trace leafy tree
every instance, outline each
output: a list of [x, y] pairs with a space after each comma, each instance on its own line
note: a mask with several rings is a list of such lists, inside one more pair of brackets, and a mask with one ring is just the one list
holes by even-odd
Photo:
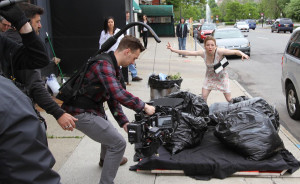
[[244, 4], [243, 7], [244, 14], [243, 19], [257, 19], [259, 18], [259, 14], [257, 6], [257, 4], [253, 2], [248, 2]]
[[289, 17], [293, 19], [295, 21], [300, 21], [300, 1], [298, 0], [290, 0], [292, 1], [288, 4], [289, 5], [285, 7], [284, 12], [286, 13], [287, 17]]
[[236, 20], [242, 17], [243, 9], [242, 5], [237, 1], [231, 1], [233, 2], [228, 2], [226, 6], [226, 14], [225, 19], [231, 21], [229, 20], [234, 20], [236, 23]]
[[213, 9], [217, 7], [218, 7], [218, 6], [215, 1], [216, 0], [208, 0], [208, 4], [211, 9]]

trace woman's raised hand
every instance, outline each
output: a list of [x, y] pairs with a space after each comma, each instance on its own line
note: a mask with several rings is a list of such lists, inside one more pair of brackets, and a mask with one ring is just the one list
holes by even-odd
[[167, 46], [166, 44], [168, 50], [169, 48], [172, 52], [172, 47], [170, 43], [168, 42]]

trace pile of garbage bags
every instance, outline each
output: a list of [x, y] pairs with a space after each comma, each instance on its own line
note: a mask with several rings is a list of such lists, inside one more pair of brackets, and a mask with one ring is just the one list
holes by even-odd
[[194, 94], [187, 92], [180, 91], [171, 94], [166, 97], [171, 98], [183, 98], [183, 103], [176, 107], [178, 111], [177, 117], [178, 123], [176, 130], [173, 134], [170, 142], [163, 146], [173, 154], [178, 153], [184, 149], [191, 148], [200, 145], [203, 138], [209, 126], [215, 126], [215, 130], [214, 135], [223, 143], [242, 155], [251, 160], [262, 160], [270, 157], [284, 149], [284, 146], [282, 141], [278, 134], [280, 124], [279, 121], [279, 115], [276, 109], [270, 105], [263, 99], [259, 97], [250, 99], [244, 96], [234, 98], [232, 103], [225, 102], [212, 104], [209, 108], [203, 98]]
[[195, 146], [200, 144], [205, 133], [207, 129], [207, 124], [209, 120], [208, 116], [209, 112], [209, 109], [205, 101], [201, 97], [188, 92], [179, 91], [179, 92], [172, 93], [167, 97], [172, 98], [180, 98], [184, 99], [182, 104], [176, 107], [178, 111], [177, 116], [178, 126], [173, 134], [170, 142], [165, 145], [165, 148], [171, 152], [172, 154], [176, 154], [186, 148], [191, 148]]

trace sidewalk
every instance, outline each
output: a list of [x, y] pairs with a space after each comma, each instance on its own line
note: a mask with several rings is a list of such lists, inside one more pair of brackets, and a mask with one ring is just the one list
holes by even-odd
[[[64, 184], [95, 184], [99, 182], [101, 173], [101, 169], [98, 165], [100, 152], [100, 145], [78, 131], [68, 132], [61, 129], [53, 118], [43, 112], [42, 115], [47, 118], [48, 126], [47, 136], [57, 137], [59, 138], [48, 138], [49, 146], [57, 162], [54, 168], [61, 176], [61, 182]], [[146, 101], [150, 101], [150, 89], [147, 84], [149, 75], [154, 72], [157, 73], [176, 74], [178, 71], [183, 79], [181, 86], [181, 90], [187, 90], [195, 94], [200, 94], [204, 78], [206, 68], [202, 58], [189, 56], [188, 58], [182, 58], [166, 49], [167, 42], [170, 42], [176, 49], [177, 45], [177, 38], [173, 37], [171, 38], [161, 38], [162, 42], [157, 44], [153, 38], [149, 38], [148, 49], [142, 53], [137, 61], [137, 65], [138, 75], [145, 80], [138, 82], [131, 82], [127, 87], [128, 91]], [[158, 184], [171, 183], [175, 184], [212, 183], [250, 184], [273, 183], [300, 183], [300, 170], [296, 171], [293, 175], [285, 175], [280, 178], [274, 178], [268, 177], [264, 178], [252, 177], [230, 177], [222, 180], [218, 179], [212, 179], [208, 181], [200, 181], [181, 174], [146, 174], [129, 171], [129, 167], [136, 164], [133, 162], [134, 148], [129, 142], [124, 155], [129, 159], [127, 164], [119, 168], [115, 181], [116, 184]], [[300, 161], [300, 151], [292, 141], [293, 137], [281, 127], [280, 135], [287, 149]], [[232, 96], [235, 97], [249, 94], [235, 81], [230, 81]], [[208, 99], [208, 105], [217, 102], [222, 102], [226, 101], [222, 93], [214, 91], [212, 91]], [[107, 110], [108, 117], [127, 141], [127, 134], [118, 125], [113, 118], [109, 110]], [[122, 107], [125, 113], [130, 121], [134, 120], [135, 111]], [[194, 40], [187, 38], [187, 50], [194, 50]], [[198, 50], [200, 45], [197, 45]]]

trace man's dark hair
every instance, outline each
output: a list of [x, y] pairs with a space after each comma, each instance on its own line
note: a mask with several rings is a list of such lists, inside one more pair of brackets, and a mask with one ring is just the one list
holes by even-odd
[[142, 53], [145, 49], [139, 39], [136, 38], [130, 35], [126, 35], [120, 42], [118, 47], [117, 50], [120, 51], [121, 51], [128, 48], [132, 51], [134, 52], [135, 51], [139, 49]]
[[24, 3], [26, 2], [22, 3], [19, 3], [18, 5], [20, 8], [24, 13], [26, 17], [30, 19], [34, 18], [34, 16], [38, 14], [38, 15], [42, 15], [44, 13], [44, 9], [38, 6], [28, 3]]
[[114, 21], [114, 23], [113, 34], [114, 34], [116, 29], [115, 22], [115, 21], [113, 17], [111, 16], [107, 17], [104, 21], [104, 27], [103, 25], [105, 33], [109, 32], [108, 31], [108, 20], [111, 19]]

